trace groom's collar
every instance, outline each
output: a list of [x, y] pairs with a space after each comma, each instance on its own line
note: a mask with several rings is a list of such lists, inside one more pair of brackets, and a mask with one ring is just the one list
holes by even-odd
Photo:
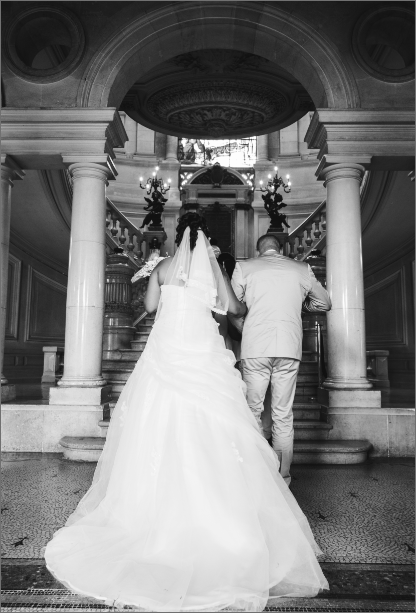
[[267, 250], [258, 257], [262, 257], [268, 255], [280, 255], [280, 254], [277, 250], [273, 249], [268, 249], [270, 250]]

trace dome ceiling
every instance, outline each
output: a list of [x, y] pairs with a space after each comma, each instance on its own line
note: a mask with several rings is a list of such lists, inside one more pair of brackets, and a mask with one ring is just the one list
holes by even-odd
[[310, 97], [302, 85], [278, 65], [259, 56], [231, 50], [213, 49], [179, 55], [161, 64], [136, 82], [124, 98], [121, 109], [137, 122], [159, 132], [191, 138], [230, 138], [251, 136], [268, 133], [292, 124], [314, 107]]

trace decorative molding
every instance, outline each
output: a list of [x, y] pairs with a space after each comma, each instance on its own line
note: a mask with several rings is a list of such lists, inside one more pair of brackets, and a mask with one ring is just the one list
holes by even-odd
[[[364, 289], [366, 316], [366, 322], [367, 332], [366, 337], [368, 346], [388, 348], [394, 346], [407, 345], [408, 340], [407, 335], [406, 300], [404, 278], [404, 268], [401, 269], [390, 275], [384, 279]], [[382, 306], [382, 311], [379, 315], [379, 325], [380, 333], [372, 335], [368, 334], [369, 322], [376, 321], [377, 314], [373, 310], [378, 306]], [[387, 297], [386, 290], [390, 290], [390, 297], [393, 303], [393, 312], [387, 314], [386, 303]], [[377, 297], [372, 304], [368, 302], [370, 297], [380, 293], [384, 292], [384, 298]], [[394, 330], [389, 333], [389, 327], [392, 323]]]
[[370, 276], [392, 264], [399, 259], [409, 254], [410, 253], [414, 253], [415, 247], [415, 241], [413, 237], [396, 249], [388, 252], [385, 256], [369, 267], [364, 269], [364, 277], [366, 278]]
[[[84, 53], [85, 43], [85, 36], [81, 23], [74, 13], [61, 5], [54, 3], [49, 3], [41, 5], [25, 7], [7, 24], [5, 33], [3, 37], [3, 55], [6, 63], [13, 73], [27, 81], [38, 83], [49, 83], [58, 81], [66, 77], [74, 71], [81, 61]], [[53, 32], [48, 48], [49, 52], [59, 64], [51, 68], [45, 69], [33, 68], [21, 59], [22, 53], [16, 46], [19, 35], [23, 27], [38, 19], [42, 21], [38, 29], [44, 28], [45, 19], [57, 22], [64, 28], [70, 40], [67, 46], [69, 51], [66, 57], [62, 54], [61, 46], [55, 44]], [[26, 46], [33, 46], [37, 36], [33, 31], [30, 36], [26, 35]], [[49, 35], [43, 31], [43, 37]], [[41, 50], [35, 47], [34, 52]]]
[[[195, 137], [208, 135], [215, 136], [229, 135], [235, 131], [258, 131], [262, 124], [275, 120], [287, 110], [288, 102], [283, 94], [272, 87], [250, 82], [216, 78], [202, 81], [184, 82], [157, 92], [149, 97], [146, 103], [146, 112], [157, 120], [169, 124], [186, 132], [192, 131]], [[308, 106], [312, 107], [312, 100]]]
[[109, 167], [115, 177], [117, 173], [112, 161], [115, 157], [114, 147], [122, 146], [128, 138], [116, 108], [96, 108], [26, 109], [5, 107], [2, 111], [2, 124], [1, 128], [2, 148], [5, 154], [11, 155], [18, 165], [25, 168], [44, 169], [64, 169], [66, 164], [81, 162], [102, 164]]
[[21, 273], [22, 261], [9, 253], [9, 270], [8, 279], [7, 300], [6, 315], [5, 336], [6, 340], [18, 340], [18, 323], [19, 317], [20, 297]]
[[[25, 342], [48, 343], [61, 343], [64, 341], [65, 325], [66, 287], [35, 270], [29, 264], [28, 269], [28, 280], [26, 302]], [[55, 322], [51, 316], [53, 313], [62, 319], [61, 334], [57, 333], [48, 333], [47, 331], [53, 329]], [[49, 310], [46, 320], [41, 321], [41, 316], [45, 317], [46, 306]], [[43, 297], [45, 300], [45, 305], [40, 304]]]
[[[159, 51], [164, 40], [167, 40], [168, 59], [183, 52], [189, 52], [189, 48], [206, 40], [209, 44], [211, 29], [219, 23], [229, 25], [230, 32], [241, 32], [237, 36], [240, 51], [251, 53], [253, 48], [253, 38], [244, 36], [248, 23], [259, 38], [254, 38], [254, 46], [264, 34], [276, 38], [276, 45], [263, 45], [265, 58], [273, 61], [278, 44], [297, 55], [297, 70], [303, 70], [306, 78], [308, 71], [312, 81], [319, 81], [314, 93], [330, 107], [347, 108], [358, 107], [360, 103], [358, 89], [352, 71], [343, 60], [336, 46], [322, 31], [311, 27], [311, 23], [283, 8], [255, 2], [246, 2], [243, 9], [227, 2], [218, 3], [206, 0], [203, 11], [195, 10], [195, 2], [177, 3], [175, 7], [167, 6], [148, 12], [144, 21], [142, 15], [128, 23], [98, 49], [80, 81], [77, 104], [81, 106], [106, 105], [116, 99], [120, 89], [122, 74], [126, 64], [133, 64], [135, 57], [142, 55], [145, 44], [150, 61], [152, 44], [157, 44]], [[171, 34], [176, 31], [182, 42], [180, 48]], [[147, 71], [153, 66], [149, 61]]]
[[[352, 38], [352, 46], [353, 54], [357, 62], [366, 73], [379, 80], [392, 83], [401, 83], [414, 79], [415, 73], [414, 50], [414, 39], [405, 35], [414, 32], [414, 26], [415, 12], [409, 8], [395, 5], [389, 2], [378, 3], [360, 16], [354, 28]], [[403, 37], [399, 44], [413, 57], [413, 61], [403, 68], [395, 69], [385, 67], [377, 61], [377, 57], [382, 58], [384, 53], [393, 50], [393, 45], [389, 48], [388, 36], [390, 35], [396, 44], [398, 34], [397, 21], [401, 21], [401, 30], [400, 35]], [[382, 30], [377, 34], [377, 26], [380, 22]], [[374, 48], [370, 55], [369, 46]], [[390, 27], [385, 27], [388, 19]], [[371, 45], [368, 44], [371, 37]]]
[[[196, 172], [189, 183], [193, 185], [213, 185], [212, 172], [213, 167], [209, 167], [207, 168], [201, 169], [201, 171]], [[222, 168], [223, 174], [221, 182], [221, 185], [239, 185], [248, 186], [236, 171], [230, 170], [232, 169]]]
[[10, 241], [13, 246], [57, 272], [66, 276], [68, 275], [68, 265], [48, 257], [44, 253], [37, 249], [30, 243], [23, 238], [23, 237], [13, 230], [10, 231]]
[[341, 163], [354, 163], [365, 164], [369, 170], [414, 170], [414, 147], [415, 129], [414, 110], [378, 110], [356, 109], [345, 110], [325, 109], [317, 109], [306, 133], [305, 138], [309, 148], [319, 148], [318, 160], [321, 160], [320, 169], [330, 164]]

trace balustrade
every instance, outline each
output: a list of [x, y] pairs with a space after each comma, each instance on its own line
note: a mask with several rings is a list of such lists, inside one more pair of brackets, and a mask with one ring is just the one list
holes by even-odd
[[287, 242], [287, 248], [286, 255], [293, 259], [304, 260], [314, 248], [323, 248], [325, 242], [326, 232], [326, 199], [317, 208], [314, 212], [310, 215], [293, 231], [289, 235]]
[[107, 204], [106, 211], [107, 249], [107, 255], [113, 253], [114, 248], [120, 248], [126, 252], [136, 270], [144, 263], [142, 249], [144, 238], [142, 233], [123, 213], [118, 210], [111, 200], [107, 198], [106, 203]]

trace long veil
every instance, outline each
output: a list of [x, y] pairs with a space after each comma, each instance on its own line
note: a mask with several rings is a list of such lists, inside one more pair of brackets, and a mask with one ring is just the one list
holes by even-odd
[[[183, 287], [192, 294], [194, 298], [202, 302], [214, 312], [226, 315], [228, 310], [229, 302], [228, 294], [222, 274], [210, 244], [202, 230], [198, 230], [198, 234], [195, 247], [191, 251], [190, 242], [190, 230], [189, 225], [184, 232], [182, 240], [167, 272], [164, 285], [171, 285]], [[156, 315], [157, 319], [163, 306], [163, 296], [162, 294]]]

